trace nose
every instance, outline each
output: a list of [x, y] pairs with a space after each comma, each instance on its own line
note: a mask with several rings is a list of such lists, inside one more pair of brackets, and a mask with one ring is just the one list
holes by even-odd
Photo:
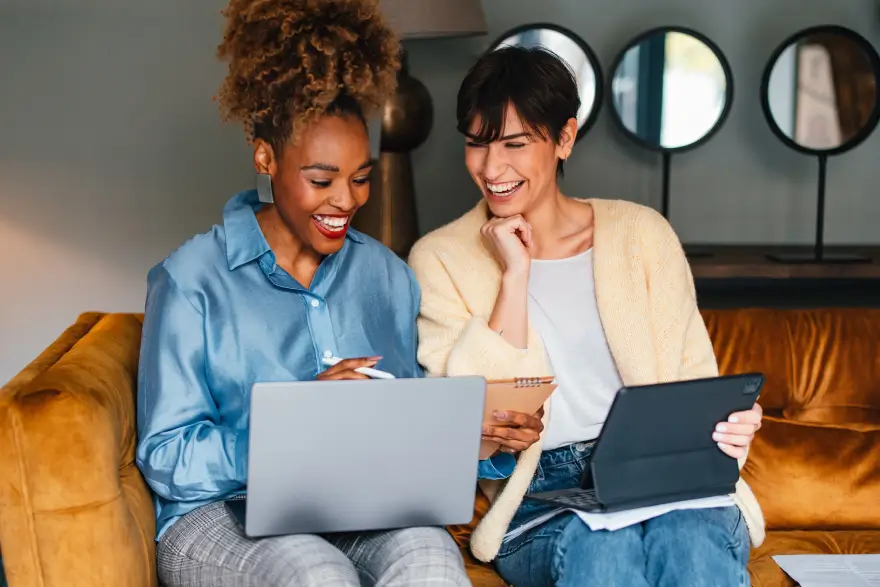
[[509, 165], [506, 155], [502, 145], [494, 144], [489, 144], [483, 166], [483, 174], [486, 179], [490, 181], [501, 177], [507, 169]]
[[341, 185], [327, 200], [329, 204], [343, 212], [348, 213], [354, 210], [358, 204], [353, 191], [349, 185]]

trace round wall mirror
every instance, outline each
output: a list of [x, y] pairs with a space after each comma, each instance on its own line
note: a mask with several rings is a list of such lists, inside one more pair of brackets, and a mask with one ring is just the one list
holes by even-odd
[[870, 259], [856, 255], [827, 254], [824, 250], [825, 191], [827, 158], [853, 149], [870, 136], [880, 122], [880, 101], [877, 94], [880, 81], [880, 57], [870, 42], [856, 32], [843, 27], [831, 25], [808, 28], [799, 32], [784, 41], [770, 57], [763, 76], [761, 98], [763, 112], [772, 131], [784, 144], [800, 152], [817, 156], [819, 167], [815, 246], [812, 253], [800, 254], [770, 255], [771, 260], [788, 263], [821, 262], [866, 262]]
[[519, 26], [503, 34], [489, 47], [490, 52], [506, 46], [541, 47], [553, 53], [566, 63], [575, 76], [579, 91], [581, 104], [577, 117], [579, 131], [576, 140], [580, 140], [595, 121], [601, 106], [603, 91], [603, 76], [599, 62], [592, 50], [583, 39], [573, 32], [558, 25], [546, 23], [536, 23]]
[[875, 129], [880, 118], [880, 102], [878, 98], [878, 56], [871, 43], [854, 31], [836, 26], [824, 26], [801, 31], [782, 43], [769, 60], [762, 83], [762, 105], [765, 116], [773, 132], [791, 148], [810, 154], [837, 154], [850, 150], [866, 139]]
[[670, 180], [671, 154], [694, 148], [708, 140], [722, 126], [730, 111], [733, 101], [733, 76], [728, 62], [721, 50], [710, 40], [698, 32], [681, 27], [660, 27], [643, 33], [626, 45], [614, 62], [609, 87], [613, 118], [625, 135], [642, 146], [662, 153], [663, 172], [661, 213], [669, 219]]
[[653, 150], [668, 152], [682, 151], [693, 148], [705, 141], [721, 127], [731, 108], [733, 97], [733, 78], [729, 64], [720, 49], [711, 41], [700, 33], [680, 27], [663, 27], [646, 32], [627, 45], [615, 62], [610, 86], [612, 106], [617, 123], [630, 138]]

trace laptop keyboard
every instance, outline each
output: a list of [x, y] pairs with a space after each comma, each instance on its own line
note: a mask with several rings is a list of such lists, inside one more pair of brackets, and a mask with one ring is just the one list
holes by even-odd
[[585, 490], [585, 491], [558, 497], [552, 500], [555, 502], [576, 507], [595, 507], [600, 505], [593, 490]]

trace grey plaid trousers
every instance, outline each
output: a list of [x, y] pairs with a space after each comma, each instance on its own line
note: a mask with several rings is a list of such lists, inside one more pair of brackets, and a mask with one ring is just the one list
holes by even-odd
[[457, 545], [445, 530], [440, 528], [413, 528], [394, 531], [326, 536], [298, 535], [256, 539], [247, 538], [221, 501], [194, 510], [174, 523], [160, 539], [157, 551], [159, 580], [166, 587], [361, 587], [447, 587], [470, 586]]

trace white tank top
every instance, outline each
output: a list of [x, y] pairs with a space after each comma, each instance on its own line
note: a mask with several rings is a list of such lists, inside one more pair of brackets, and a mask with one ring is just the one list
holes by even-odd
[[549, 425], [544, 438], [543, 449], [548, 450], [596, 438], [601, 430], [613, 400], [622, 383], [616, 366], [607, 343], [599, 315], [595, 292], [592, 249], [573, 257], [556, 260], [531, 260], [528, 307], [530, 323], [542, 338], [558, 387], [551, 397]]

